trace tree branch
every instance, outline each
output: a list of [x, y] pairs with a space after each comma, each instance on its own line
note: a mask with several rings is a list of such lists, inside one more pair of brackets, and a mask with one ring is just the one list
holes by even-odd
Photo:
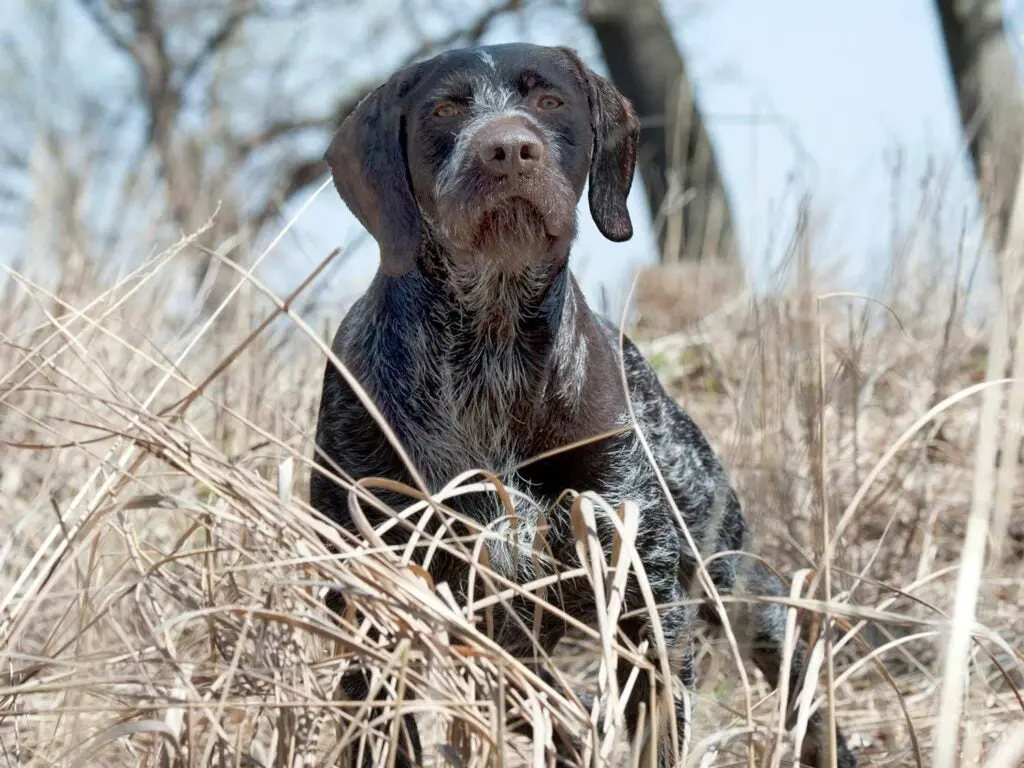
[[362, 97], [373, 89], [363, 89], [357, 92], [357, 98], [347, 100], [329, 116], [288, 119], [282, 119], [276, 121], [258, 133], [246, 138], [238, 143], [237, 150], [241, 157], [246, 157], [256, 150], [263, 148], [278, 140], [289, 136], [303, 130], [312, 130], [329, 128], [334, 124], [339, 124], [351, 111]]
[[179, 93], [172, 85], [173, 64], [170, 59], [153, 0], [137, 0], [128, 7], [127, 14], [134, 28], [134, 38], [128, 38], [118, 31], [111, 20], [100, 11], [97, 0], [79, 0], [80, 5], [114, 46], [129, 55], [136, 67], [141, 81], [142, 101], [147, 113], [147, 143], [160, 143], [165, 141], [180, 107]]
[[255, 0], [233, 0], [231, 8], [217, 29], [205, 42], [199, 51], [185, 67], [180, 85], [181, 90], [185, 90], [201, 68], [226, 44], [230, 41], [234, 34], [241, 25], [256, 9]]
[[110, 43], [122, 51], [134, 57], [136, 56], [136, 51], [130, 40], [122, 35], [113, 24], [100, 10], [96, 0], [80, 0], [80, 5], [85, 13], [90, 17]]
[[319, 0], [296, 0], [293, 4], [283, 9], [265, 7], [261, 7], [255, 12], [259, 17], [265, 19], [276, 20], [284, 18], [291, 19], [298, 15], [305, 13], [318, 5]]

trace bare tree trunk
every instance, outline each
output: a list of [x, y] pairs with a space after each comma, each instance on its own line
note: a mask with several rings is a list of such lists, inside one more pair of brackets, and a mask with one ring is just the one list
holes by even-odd
[[584, 0], [584, 15], [598, 38], [612, 81], [632, 102], [642, 120], [638, 166], [655, 223], [662, 262], [710, 259], [738, 260], [738, 246], [733, 227], [729, 197], [686, 70], [683, 57], [672, 36], [659, 0]]
[[1004, 28], [1000, 0], [936, 0], [951, 73], [956, 89], [961, 119], [979, 187], [979, 192], [988, 215], [992, 243], [1001, 250], [1007, 242], [1024, 153], [1024, 96], [1018, 66]]

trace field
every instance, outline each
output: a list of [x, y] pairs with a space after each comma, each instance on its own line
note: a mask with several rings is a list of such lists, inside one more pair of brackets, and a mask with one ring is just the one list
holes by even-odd
[[[552, 728], [585, 733], [591, 766], [632, 758], [617, 718], [599, 719], [496, 648], [440, 585], [433, 585], [394, 554], [344, 537], [315, 516], [306, 502], [312, 438], [326, 345], [344, 307], [300, 314], [304, 295], [278, 298], [240, 267], [215, 317], [187, 315], [174, 300], [196, 251], [186, 237], [115, 280], [94, 256], [63, 260], [49, 283], [9, 270], [0, 297], [0, 693], [0, 764], [42, 766], [279, 766], [336, 764], [339, 748], [371, 727], [396, 738], [392, 707], [372, 711], [334, 695], [341, 671], [357, 660], [387, 674], [379, 680], [404, 692], [403, 710], [421, 716], [432, 762], [466, 766], [549, 765]], [[912, 247], [896, 259], [886, 289], [872, 298], [846, 294], [810, 269], [811, 236], [798, 232], [775, 291], [755, 295], [711, 270], [677, 266], [642, 278], [633, 297], [641, 310], [634, 331], [663, 380], [704, 429], [727, 464], [759, 536], [759, 552], [792, 580], [792, 616], [836, 618], [828, 654], [820, 644], [815, 706], [834, 710], [864, 765], [1024, 766], [1024, 521], [1016, 481], [1024, 386], [1005, 381], [1017, 333], [1000, 333], [996, 305], [969, 249], [947, 253]], [[700, 687], [687, 765], [789, 765], [795, 734], [779, 730], [778, 698], [750, 666], [742, 676], [726, 639], [715, 636], [699, 640]], [[557, 667], [574, 685], [593, 687], [618, 649], [610, 632], [579, 628], [559, 650]], [[317, 596], [326, 583], [344, 588], [389, 639], [383, 644], [367, 640], [368, 625], [331, 621]], [[531, 741], [507, 735], [515, 717], [527, 717], [544, 737]]]

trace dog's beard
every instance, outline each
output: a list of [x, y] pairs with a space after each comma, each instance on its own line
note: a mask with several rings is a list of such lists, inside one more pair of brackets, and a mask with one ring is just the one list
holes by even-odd
[[483, 259], [507, 273], [519, 272], [561, 249], [557, 245], [570, 241], [576, 230], [576, 198], [571, 187], [560, 180], [543, 185], [532, 185], [532, 189], [509, 190], [495, 199], [494, 187], [475, 189], [469, 184], [457, 198], [444, 200], [438, 211], [442, 235], [461, 260]]
[[518, 261], [517, 256], [529, 258], [546, 252], [552, 244], [553, 236], [549, 235], [544, 217], [532, 203], [522, 198], [512, 198], [481, 214], [473, 239], [473, 251], [502, 260]]

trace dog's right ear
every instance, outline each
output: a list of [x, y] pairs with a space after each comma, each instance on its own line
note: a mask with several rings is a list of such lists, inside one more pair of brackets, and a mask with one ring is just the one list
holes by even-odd
[[330, 168], [336, 190], [347, 206], [378, 243], [382, 269], [388, 276], [399, 277], [414, 269], [421, 242], [421, 217], [409, 180], [405, 136], [403, 73], [398, 73], [362, 99], [341, 124], [324, 155], [324, 159]]

